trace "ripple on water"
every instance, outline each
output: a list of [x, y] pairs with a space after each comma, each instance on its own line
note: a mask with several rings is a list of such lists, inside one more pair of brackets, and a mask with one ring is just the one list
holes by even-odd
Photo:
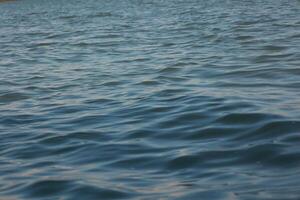
[[300, 3], [295, 0], [234, 1], [170, 0], [135, 1], [131, 0], [78, 0], [74, 1], [60, 0], [29, 0], [0, 3], [0, 199], [139, 199], [143, 200], [162, 199], [217, 199], [298, 200], [300, 192], [300, 171], [299, 74], [299, 25]]

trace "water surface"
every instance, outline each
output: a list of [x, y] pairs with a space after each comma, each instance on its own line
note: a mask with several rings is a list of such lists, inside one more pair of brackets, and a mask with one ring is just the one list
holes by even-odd
[[0, 199], [108, 199], [159, 200], [194, 199], [212, 200], [261, 199], [295, 200], [300, 199], [300, 10], [300, 2], [295, 0], [86, 0], [21, 0], [0, 3]]

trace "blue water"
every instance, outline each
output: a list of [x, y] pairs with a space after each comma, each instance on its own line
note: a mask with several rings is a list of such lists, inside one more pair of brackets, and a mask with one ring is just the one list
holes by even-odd
[[300, 200], [300, 1], [296, 0], [20, 0], [0, 3], [0, 199], [51, 199], [70, 200], [109, 199], [158, 200], [265, 200], [269, 199], [288, 200]]

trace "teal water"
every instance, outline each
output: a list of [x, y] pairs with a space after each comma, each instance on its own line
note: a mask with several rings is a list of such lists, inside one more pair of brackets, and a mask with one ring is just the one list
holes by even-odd
[[37, 199], [86, 200], [91, 199], [180, 200], [265, 200], [269, 199], [300, 200], [300, 10], [300, 2], [296, 0], [110, 0], [20, 0], [0, 3], [0, 199]]

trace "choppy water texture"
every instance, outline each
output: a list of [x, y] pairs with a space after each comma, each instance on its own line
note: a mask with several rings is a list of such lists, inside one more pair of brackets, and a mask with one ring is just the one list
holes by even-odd
[[300, 200], [300, 2], [295, 0], [21, 0], [0, 3], [0, 154], [0, 199], [47, 199], [86, 200], [90, 199], [179, 200], [218, 200], [264, 200], [269, 199]]

